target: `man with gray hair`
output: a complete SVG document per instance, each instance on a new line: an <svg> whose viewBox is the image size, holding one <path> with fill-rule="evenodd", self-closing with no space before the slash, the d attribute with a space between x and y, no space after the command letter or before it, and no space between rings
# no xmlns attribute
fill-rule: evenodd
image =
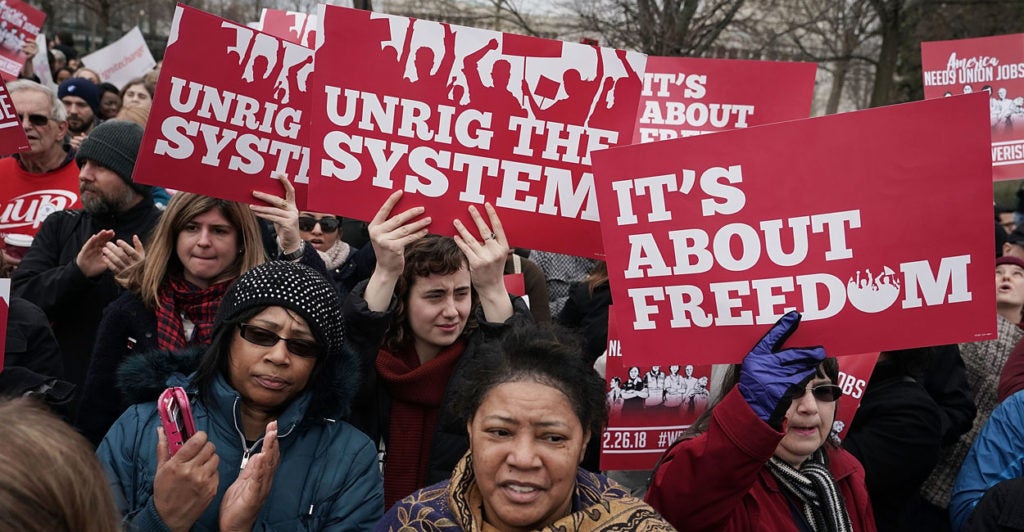
<svg viewBox="0 0 1024 532"><path fill-rule="evenodd" d="M29 143L29 150L0 160L0 239L10 234L34 236L45 218L51 213L68 208L77 208L81 206L78 190L79 169L74 159L74 151L66 148L63 141L68 128L65 109L53 90L30 80L16 80L7 85L16 112ZM5 252L7 263L16 265L21 259Z"/></svg>
<svg viewBox="0 0 1024 532"><path fill-rule="evenodd" d="M64 358L65 379L79 386L84 382L97 329L104 307L121 293L114 279L114 275L145 257L142 242L156 225L161 212L153 205L147 187L134 183L132 173L143 135L143 127L131 122L114 120L98 125L83 143L75 156L80 169L80 192L84 208L80 210L64 210L48 216L12 279L13 294L29 300L44 310L51 321Z"/></svg>

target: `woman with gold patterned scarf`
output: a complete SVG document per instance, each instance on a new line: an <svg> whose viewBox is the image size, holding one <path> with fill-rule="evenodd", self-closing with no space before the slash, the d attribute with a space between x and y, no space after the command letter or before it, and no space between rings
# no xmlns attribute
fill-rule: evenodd
<svg viewBox="0 0 1024 532"><path fill-rule="evenodd" d="M458 465L450 479L418 491L396 503L379 524L377 530L466 530L470 531L557 530L589 531L610 530L674 530L649 505L629 495L629 491L603 476L579 468L589 437L600 437L608 415L603 380L584 361L574 341L561 330L531 325L513 329L501 340L486 345L462 375L471 376L460 383L454 409L465 419L471 447Z"/></svg>

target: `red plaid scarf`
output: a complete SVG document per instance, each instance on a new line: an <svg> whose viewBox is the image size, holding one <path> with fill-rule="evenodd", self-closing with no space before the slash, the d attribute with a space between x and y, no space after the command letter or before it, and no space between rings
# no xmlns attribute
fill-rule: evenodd
<svg viewBox="0 0 1024 532"><path fill-rule="evenodd" d="M159 349L174 350L185 347L188 343L197 344L209 344L211 340L213 323L222 298L233 280L220 282L202 290L180 277L169 277L158 291L158 303L155 310L157 325L157 339ZM184 336L184 330L182 322L182 315L196 325L190 343Z"/></svg>
<svg viewBox="0 0 1024 532"><path fill-rule="evenodd" d="M410 347L403 352L395 353L382 349L377 353L376 368L392 398L389 417L389 435L386 444L387 456L384 473L385 506L389 507L400 499L425 486L431 444L442 399L455 365L465 348L465 340L461 339L445 348L434 358L421 365L414 347Z"/></svg>

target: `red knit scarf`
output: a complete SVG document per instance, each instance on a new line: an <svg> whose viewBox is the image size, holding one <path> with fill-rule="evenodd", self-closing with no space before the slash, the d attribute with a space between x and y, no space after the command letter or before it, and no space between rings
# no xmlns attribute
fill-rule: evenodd
<svg viewBox="0 0 1024 532"><path fill-rule="evenodd" d="M425 486L426 475L431 444L443 395L455 365L465 348L465 340L460 340L444 349L434 358L421 365L415 348L411 347L397 354L381 348L376 361L376 369L387 387L391 402L388 440L386 444L387 459L384 474L385 507L389 507L402 498Z"/></svg>
<svg viewBox="0 0 1024 532"><path fill-rule="evenodd" d="M157 340L159 349L174 350L185 347L188 342L184 335L182 315L195 324L192 341L193 344L210 344L214 320L222 298L233 280L225 281L212 285L205 289L201 289L179 277L169 277L158 291L158 299L155 311L157 324Z"/></svg>

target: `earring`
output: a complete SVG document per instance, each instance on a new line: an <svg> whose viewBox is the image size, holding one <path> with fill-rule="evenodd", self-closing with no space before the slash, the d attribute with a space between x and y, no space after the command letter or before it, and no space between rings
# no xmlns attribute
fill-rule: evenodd
<svg viewBox="0 0 1024 532"><path fill-rule="evenodd" d="M245 249L243 248L239 248L238 250L238 254L244 254Z"/></svg>

